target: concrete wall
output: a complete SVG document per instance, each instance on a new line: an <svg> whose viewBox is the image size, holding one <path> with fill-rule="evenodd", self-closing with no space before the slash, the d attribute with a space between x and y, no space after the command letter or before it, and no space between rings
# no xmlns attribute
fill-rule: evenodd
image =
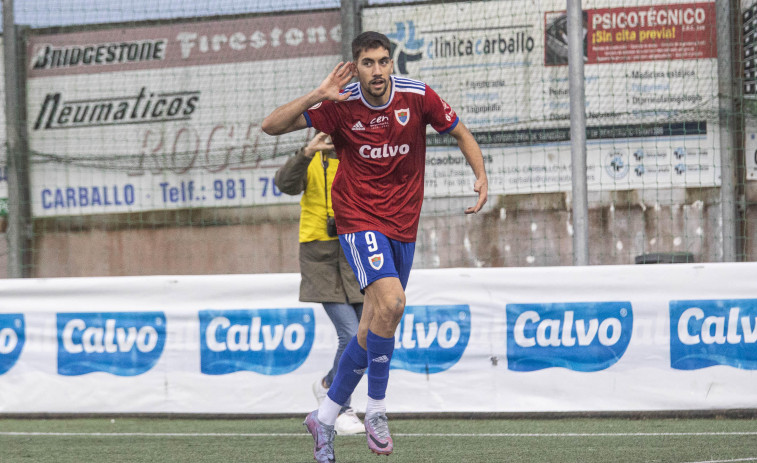
<svg viewBox="0 0 757 463"><path fill-rule="evenodd" d="M298 205L272 208L203 210L82 218L70 222L68 218L39 220L35 222L35 236L34 263L36 277L201 274L298 272Z"/></svg>
<svg viewBox="0 0 757 463"><path fill-rule="evenodd" d="M36 277L298 272L298 205L241 209L199 210L142 214L36 220L35 225L34 264ZM474 216L462 214L465 208L473 204L473 197L429 200L425 204L418 235L414 268L533 266L572 266L572 230L569 193L546 194L492 197L483 212ZM617 192L590 195L590 264L633 264L636 256L647 253L692 252L695 262L718 262L721 258L721 242L719 196L718 189L677 189L643 194L639 191ZM754 240L749 239L746 260L755 260ZM753 223L747 222L744 226L746 236L755 232ZM757 217L757 210L750 209L750 217Z"/></svg>
<svg viewBox="0 0 757 463"><path fill-rule="evenodd" d="M430 267L482 266L487 267L512 266L553 266L572 265L572 223L569 209L570 195L563 193L498 197L479 220L471 217L427 214L421 222L415 266ZM690 252L698 262L720 261L722 240L719 224L720 211L718 193L715 189L656 192L654 197L646 197L635 191L591 195L589 215L590 264L633 264L636 256L651 253Z"/></svg>
<svg viewBox="0 0 757 463"><path fill-rule="evenodd" d="M8 245L6 232L8 223L7 222L7 218L3 217L0 217L0 278L7 278L9 273L8 272Z"/></svg>

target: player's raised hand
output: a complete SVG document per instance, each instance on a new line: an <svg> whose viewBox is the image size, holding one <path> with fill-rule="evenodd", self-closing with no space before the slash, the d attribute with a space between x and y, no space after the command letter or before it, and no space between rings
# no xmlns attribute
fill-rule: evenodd
<svg viewBox="0 0 757 463"><path fill-rule="evenodd" d="M474 185L474 190L478 195L478 200L475 206L470 207L465 210L465 214L470 214L477 213L484 205L487 201L488 195L488 180L485 176L482 178L477 179Z"/></svg>
<svg viewBox="0 0 757 463"><path fill-rule="evenodd" d="M322 132L318 132L315 137L311 139L305 148L305 155L310 158L318 151L326 151L333 150L334 146L328 134Z"/></svg>
<svg viewBox="0 0 757 463"><path fill-rule="evenodd" d="M319 86L318 89L324 100L343 101L347 99L351 94L351 92L346 92L340 95L340 90L356 75L353 63L349 62L340 62L323 81Z"/></svg>

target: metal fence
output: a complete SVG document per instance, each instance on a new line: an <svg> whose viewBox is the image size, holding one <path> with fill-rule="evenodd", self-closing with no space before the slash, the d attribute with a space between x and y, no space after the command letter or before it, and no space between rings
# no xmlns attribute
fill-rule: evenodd
<svg viewBox="0 0 757 463"><path fill-rule="evenodd" d="M214 7L199 1L122 6L105 0L85 10L74 1L52 0L24 3L4 0L4 110L1 123L6 127L7 162L1 166L0 196L8 197L5 219L7 276L72 276L297 272L298 197L283 195L271 180L276 170L312 133L269 137L260 131L260 122L273 108L313 89L347 52L350 39L360 30L377 30L391 38L395 73L427 82L453 107L481 145L490 182L490 200L483 214L464 216L462 211L474 202L472 174L451 138L428 131L425 194L414 268L751 261L757 257L753 236L757 174L755 33L757 1L683 2L635 0L620 6L614 1L508 0L479 2L369 3L345 0L341 4L305 1L268 5L233 0Z"/></svg>

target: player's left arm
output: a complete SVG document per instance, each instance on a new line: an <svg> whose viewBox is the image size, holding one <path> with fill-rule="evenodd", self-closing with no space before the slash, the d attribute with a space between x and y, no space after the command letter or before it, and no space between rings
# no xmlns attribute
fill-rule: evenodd
<svg viewBox="0 0 757 463"><path fill-rule="evenodd" d="M487 201L488 197L488 183L483 156L480 147L471 133L460 120L457 125L448 133L457 140L458 146L471 167L476 178L474 185L474 190L478 195L478 199L476 205L465 209L465 214L477 213L484 205Z"/></svg>

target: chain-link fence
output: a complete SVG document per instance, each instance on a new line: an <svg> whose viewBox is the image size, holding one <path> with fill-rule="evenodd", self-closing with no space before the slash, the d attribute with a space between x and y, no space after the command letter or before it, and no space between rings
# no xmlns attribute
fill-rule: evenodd
<svg viewBox="0 0 757 463"><path fill-rule="evenodd" d="M276 107L316 87L343 56L343 41L353 36L352 25L386 34L391 39L395 74L423 80L448 102L480 143L489 175L490 199L483 214L465 216L463 210L474 203L473 175L451 137L428 131L425 196L414 268L572 265L573 212L566 1L562 0L365 4L304 1L254 5L238 0L211 6L211 2L91 2L15 0L15 23L29 25L16 31L23 68L12 69L20 85L5 89L27 114L17 127L21 143L8 139L9 157L28 162L28 181L2 166L0 192L10 199L10 211L24 211L14 200L28 198L28 226L11 216L3 219L21 239L10 239L6 254L26 276L61 276L297 272L298 197L283 195L272 181L275 170L313 134L305 131L272 138L261 132L260 121ZM757 253L753 240L757 140L752 96L757 94L753 52L757 1L689 2L634 0L621 6L610 0L583 3L589 263L624 264L673 261L716 262L724 260L723 246L735 242L735 260L755 260ZM718 54L718 14L731 13L725 33L735 43L730 61ZM733 94L723 94L718 71L728 64L733 82ZM721 188L722 172L735 172L725 196ZM734 215L723 214L724 198L735 198ZM732 110L723 117L724 97ZM14 123L3 113L3 127Z"/></svg>

